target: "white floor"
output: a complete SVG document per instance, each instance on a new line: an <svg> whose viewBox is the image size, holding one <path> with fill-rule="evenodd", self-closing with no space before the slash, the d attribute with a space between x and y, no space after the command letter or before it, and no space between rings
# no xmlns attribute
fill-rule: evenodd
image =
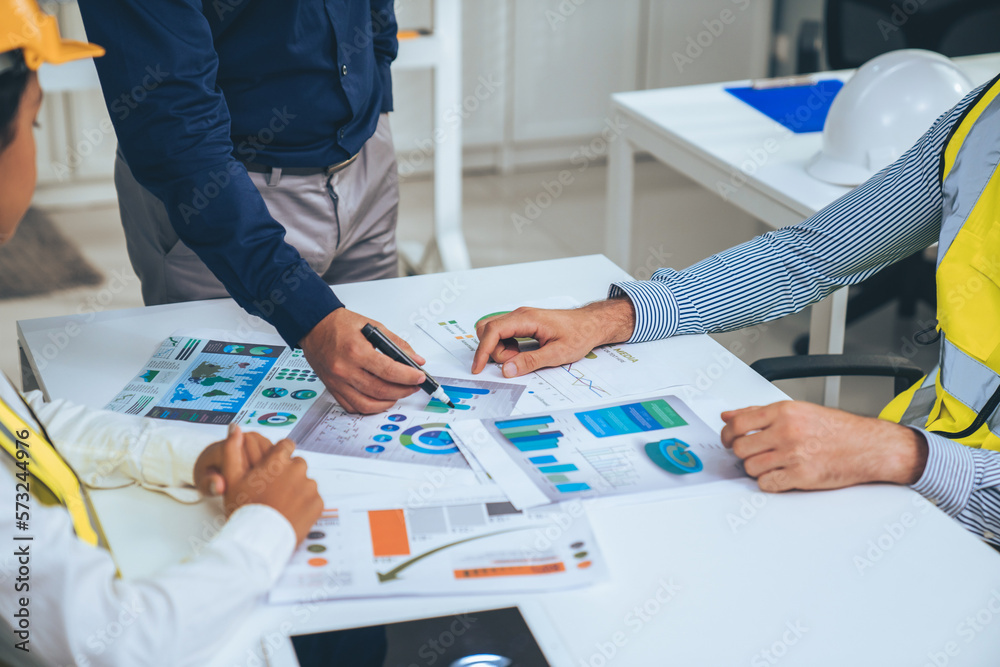
<svg viewBox="0 0 1000 667"><path fill-rule="evenodd" d="M551 199L545 186L557 178L560 168L509 175L473 174L464 179L464 222L473 265L477 267L603 252L606 168L595 165L573 175L573 182ZM632 249L633 265L626 268L637 277L647 278L653 269L663 266L681 268L766 230L757 222L680 175L653 161L637 164L636 210L639 222ZM15 321L94 310L99 311L142 306L139 285L129 265L116 207L104 206L52 212L56 222L108 279L103 286L61 292L41 298L0 301L0 370L19 380ZM790 354L793 339L808 329L808 313L801 313L750 331L717 335L717 339L748 363L763 357ZM891 307L848 329L848 351L909 353L908 339L920 328L916 322L896 322ZM430 236L433 197L430 180L415 177L401 182L400 241L422 241ZM890 380L862 378L844 380L842 406L863 414L874 414L892 397ZM813 398L815 383L791 381L779 385L794 398ZM926 368L933 363L933 351L921 350L916 360Z"/></svg>

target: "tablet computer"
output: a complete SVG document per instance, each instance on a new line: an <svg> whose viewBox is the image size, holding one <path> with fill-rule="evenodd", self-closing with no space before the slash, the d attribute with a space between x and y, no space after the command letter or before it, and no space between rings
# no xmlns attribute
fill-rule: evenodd
<svg viewBox="0 0 1000 667"><path fill-rule="evenodd" d="M532 626L541 626L541 632L533 631L519 607L506 607L329 631L292 635L276 651L274 646L266 647L271 667L425 667L552 667L565 664L564 655L541 613L532 614ZM545 637L540 642L535 633Z"/></svg>

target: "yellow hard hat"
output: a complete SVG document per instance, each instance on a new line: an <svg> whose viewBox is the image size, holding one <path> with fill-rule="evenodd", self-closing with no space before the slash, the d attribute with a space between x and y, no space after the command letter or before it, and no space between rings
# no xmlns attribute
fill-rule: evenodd
<svg viewBox="0 0 1000 667"><path fill-rule="evenodd" d="M61 39L56 19L41 10L36 0L0 0L0 23L3 27L0 31L0 73L11 67L15 60L3 57L7 52L20 49L23 53L24 64L31 70L37 70L42 63L60 64L79 59L102 56L105 52L101 47L90 43Z"/></svg>

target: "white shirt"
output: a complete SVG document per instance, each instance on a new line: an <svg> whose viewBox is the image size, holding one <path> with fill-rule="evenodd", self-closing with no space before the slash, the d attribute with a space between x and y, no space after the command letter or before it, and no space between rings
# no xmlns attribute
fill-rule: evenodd
<svg viewBox="0 0 1000 667"><path fill-rule="evenodd" d="M254 607L261 595L274 585L295 547L295 534L289 522L277 511L264 505L248 505L236 510L220 532L197 556L146 579L119 580L110 553L77 540L68 512L62 506L45 506L32 495L29 530L17 535L34 535L33 542L14 541L15 464L12 457L0 451L5 470L0 470L0 529L0 633L0 664L109 665L200 665ZM194 461L208 443L190 432L155 420L89 409L59 401L44 403L38 391L26 396L60 451L88 487L109 488L138 484L191 502L199 499L192 487ZM11 627L20 597L29 597L30 654L12 647L19 640ZM30 543L30 591L16 592L19 563L14 549ZM9 382L0 376L0 397L32 424Z"/></svg>

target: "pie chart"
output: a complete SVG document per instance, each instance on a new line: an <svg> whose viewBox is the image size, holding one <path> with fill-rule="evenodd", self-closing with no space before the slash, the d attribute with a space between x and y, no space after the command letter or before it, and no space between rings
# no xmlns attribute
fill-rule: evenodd
<svg viewBox="0 0 1000 667"><path fill-rule="evenodd" d="M285 412L274 412L265 414L258 418L258 423L267 426L283 426L291 424L295 422L297 418L294 414Z"/></svg>
<svg viewBox="0 0 1000 667"><path fill-rule="evenodd" d="M250 347L249 354L256 356L261 356L268 355L273 353L273 348L265 346Z"/></svg>
<svg viewBox="0 0 1000 667"><path fill-rule="evenodd" d="M445 455L459 453L459 449L455 444L447 425L443 423L429 423L408 428L400 437L400 443L410 450L425 454L436 455Z"/></svg>
<svg viewBox="0 0 1000 667"><path fill-rule="evenodd" d="M263 390L262 395L269 398L278 398L283 397L288 394L288 390L280 387L271 387Z"/></svg>
<svg viewBox="0 0 1000 667"><path fill-rule="evenodd" d="M234 344L230 344L223 348L223 352L229 354L237 354L242 353L245 348L243 345Z"/></svg>

